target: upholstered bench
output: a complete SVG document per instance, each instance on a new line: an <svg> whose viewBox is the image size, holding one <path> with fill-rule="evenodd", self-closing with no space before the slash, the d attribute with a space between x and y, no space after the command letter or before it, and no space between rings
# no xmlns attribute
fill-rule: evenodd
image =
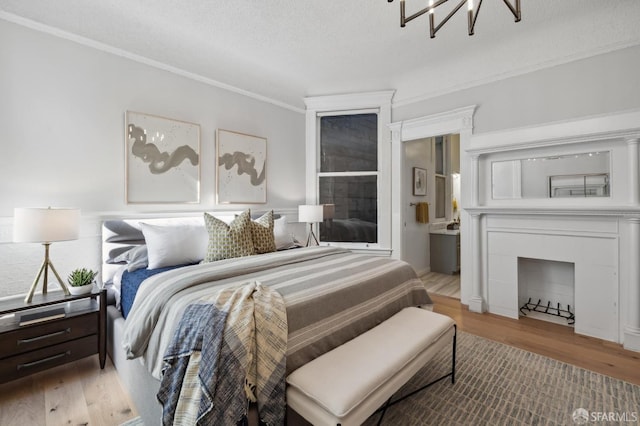
<svg viewBox="0 0 640 426"><path fill-rule="evenodd" d="M407 381L437 353L449 344L453 346L451 372L404 397L412 395L430 385L448 377L455 382L455 366L456 324L449 317L416 307L404 309L372 329L302 366L288 376L286 396L289 407L314 425L359 425L384 405L380 420L388 406L397 402L389 400Z"/></svg>

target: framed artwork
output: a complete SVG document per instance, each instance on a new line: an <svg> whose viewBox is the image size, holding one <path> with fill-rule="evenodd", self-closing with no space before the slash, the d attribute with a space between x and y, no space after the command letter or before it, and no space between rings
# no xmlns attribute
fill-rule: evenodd
<svg viewBox="0 0 640 426"><path fill-rule="evenodd" d="M127 111L125 127L125 160L126 202L130 204L157 203L200 203L200 126L196 124L138 112Z"/></svg>
<svg viewBox="0 0 640 426"><path fill-rule="evenodd" d="M267 140L264 138L225 130L217 129L217 146L217 203L222 204L236 203L240 204L255 203L266 203L266 178Z"/></svg>
<svg viewBox="0 0 640 426"><path fill-rule="evenodd" d="M423 196L427 195L427 173L426 169L415 167L413 169L413 196Z"/></svg>

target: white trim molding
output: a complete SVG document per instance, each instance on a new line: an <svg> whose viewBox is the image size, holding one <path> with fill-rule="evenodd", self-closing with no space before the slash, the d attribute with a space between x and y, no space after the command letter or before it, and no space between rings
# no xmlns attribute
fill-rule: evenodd
<svg viewBox="0 0 640 426"><path fill-rule="evenodd" d="M404 226L405 220L403 207L408 201L409 188L403 188L402 172L405 168L404 142L419 139L450 134L459 134L461 154L469 146L473 128L473 116L476 109L476 104L452 110L418 118L395 122L390 124L392 149L391 155L393 172L392 179L391 217L392 221L392 239L393 257L400 259L405 259L404 246ZM461 232L461 265L464 269L471 258L469 257L471 240L469 232ZM468 188L471 183L470 174L463 172L461 176L461 205L470 205ZM469 168L468 159L461 156L461 171ZM461 220L462 224L469 223L467 214L461 209ZM461 294L463 303L469 303L469 294L464 292ZM461 281L469 280L474 276L469 273L461 275ZM462 289L470 287L463 284Z"/></svg>
<svg viewBox="0 0 640 426"><path fill-rule="evenodd" d="M375 253L388 253L392 251L391 228L391 151L390 134L387 127L391 121L391 104L395 91L390 89L384 91L318 96L305 98L306 112L306 134L305 138L306 148L306 204L317 204L319 198L316 177L319 170L319 117L332 113L336 115L347 113L351 114L362 112L362 110L375 111L378 115L378 244L349 244L349 248ZM332 245L341 245L336 242Z"/></svg>
<svg viewBox="0 0 640 426"><path fill-rule="evenodd" d="M637 139L640 135L640 110L631 110L618 113L595 116L574 120L564 121L535 126L524 127L474 135L472 140L472 144L466 151L471 155L485 155L496 153L529 149L536 149L589 142L605 141L611 139Z"/></svg>

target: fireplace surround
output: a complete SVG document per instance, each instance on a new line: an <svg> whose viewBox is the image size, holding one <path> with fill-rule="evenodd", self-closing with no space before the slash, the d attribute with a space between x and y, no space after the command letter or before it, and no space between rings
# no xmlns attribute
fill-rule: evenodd
<svg viewBox="0 0 640 426"><path fill-rule="evenodd" d="M488 215L487 220L487 309L491 312L518 319L523 300L520 294L519 264L523 258L573 264L573 307L575 315L575 332L612 341L618 341L618 231L616 221L599 218L585 218L577 221L573 218L552 216L537 217L525 215L512 216ZM540 297L556 303L558 297L547 289Z"/></svg>
<svg viewBox="0 0 640 426"><path fill-rule="evenodd" d="M520 294L519 269L536 269L525 262L556 262L560 265L569 264L566 274L573 274L573 311L575 315L575 332L623 344L625 348L640 352L640 110L473 136L463 150L471 164L472 184L463 200L463 208L468 218L463 242L462 275L462 301L474 312L489 312L518 319L525 295ZM491 175L493 163L520 159L577 155L592 152L608 152L607 184L608 194L596 197L555 198L551 197L529 198L512 197L508 199L492 196L492 181L505 182ZM523 182L507 183L505 187L516 187ZM562 298L571 299L570 290ZM549 294L553 306L554 294Z"/></svg>

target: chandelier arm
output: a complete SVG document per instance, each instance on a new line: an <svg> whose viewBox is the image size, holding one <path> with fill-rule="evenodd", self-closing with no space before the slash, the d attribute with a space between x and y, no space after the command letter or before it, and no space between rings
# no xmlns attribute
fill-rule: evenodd
<svg viewBox="0 0 640 426"><path fill-rule="evenodd" d="M483 0L479 0L479 2L475 12L472 10L469 11L468 16L468 27L469 25L468 32L469 36L470 36L474 35L474 30L476 22L482 3Z"/></svg>
<svg viewBox="0 0 640 426"><path fill-rule="evenodd" d="M401 26L412 20L429 12L439 6L448 1L449 0L439 0L432 5L430 5L423 9L404 19L404 1L401 1Z"/></svg>
<svg viewBox="0 0 640 426"><path fill-rule="evenodd" d="M515 22L520 22L521 18L521 13L520 0L515 0L515 7L511 4L509 0L503 0L504 2L508 7L514 16L515 18Z"/></svg>
<svg viewBox="0 0 640 426"><path fill-rule="evenodd" d="M478 6L474 11L472 0L462 0L436 27L435 23L434 10L438 7L449 0L438 0L408 17L406 15L405 0L400 0L401 18L401 27L405 27L407 23L420 16L429 13L430 38L434 38L437 32L466 2L470 7L467 13L468 27L468 32L470 36L474 34L475 25L483 0L478 0ZM511 0L503 0L515 18L515 22L521 22L521 0L513 0L515 4L511 4ZM394 0L386 0L390 3Z"/></svg>
<svg viewBox="0 0 640 426"><path fill-rule="evenodd" d="M438 30L461 8L467 1L468 0L461 0L461 1L437 26L433 27L433 19L430 20L431 28L431 33L430 38L434 38ZM434 15L430 15L431 17Z"/></svg>

